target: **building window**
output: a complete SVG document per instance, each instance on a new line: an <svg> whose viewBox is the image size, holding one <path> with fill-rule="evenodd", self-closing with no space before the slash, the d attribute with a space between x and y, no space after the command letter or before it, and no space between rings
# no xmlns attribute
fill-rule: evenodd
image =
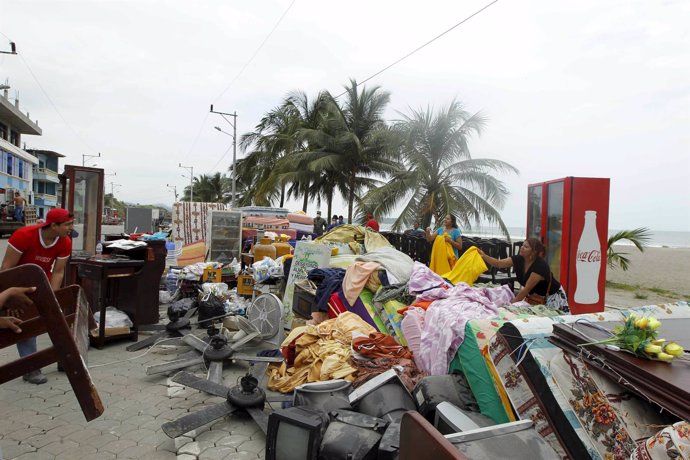
<svg viewBox="0 0 690 460"><path fill-rule="evenodd" d="M17 169L18 173L17 176L21 178L25 178L24 163L24 161L20 159L18 159L17 162Z"/></svg>
<svg viewBox="0 0 690 460"><path fill-rule="evenodd" d="M6 153L5 158L6 156L6 167L5 171L8 175L12 175L13 169L13 161L14 157L10 153Z"/></svg>
<svg viewBox="0 0 690 460"><path fill-rule="evenodd" d="M2 140L7 140L8 134L8 129L6 125L2 123L0 123L0 138L4 139Z"/></svg>
<svg viewBox="0 0 690 460"><path fill-rule="evenodd" d="M19 147L19 135L16 131L12 130L10 132L10 143L11 143L16 146Z"/></svg>

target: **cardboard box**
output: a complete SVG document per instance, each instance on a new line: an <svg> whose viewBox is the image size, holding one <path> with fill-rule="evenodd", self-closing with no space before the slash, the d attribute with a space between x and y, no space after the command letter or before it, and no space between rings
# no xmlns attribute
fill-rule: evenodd
<svg viewBox="0 0 690 460"><path fill-rule="evenodd" d="M118 327L106 328L104 332L104 336L107 337L119 335L128 334L131 332L129 327L123 326L125 327ZM98 328L90 330L90 336L95 338L98 337L99 332Z"/></svg>

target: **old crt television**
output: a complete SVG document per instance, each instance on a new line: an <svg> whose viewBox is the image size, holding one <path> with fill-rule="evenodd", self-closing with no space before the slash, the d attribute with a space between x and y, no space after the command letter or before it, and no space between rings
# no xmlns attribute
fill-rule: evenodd
<svg viewBox="0 0 690 460"><path fill-rule="evenodd" d="M439 432L444 435L476 429L481 427L465 413L456 406L448 402L441 402L436 407L434 425Z"/></svg>
<svg viewBox="0 0 690 460"><path fill-rule="evenodd" d="M266 460L317 460L322 439L330 419L326 413L302 407L292 407L290 408L277 410L270 414L266 437Z"/></svg>

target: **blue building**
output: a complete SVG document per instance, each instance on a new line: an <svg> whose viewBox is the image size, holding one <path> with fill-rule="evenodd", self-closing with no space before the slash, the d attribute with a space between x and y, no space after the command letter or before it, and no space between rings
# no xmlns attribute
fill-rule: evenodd
<svg viewBox="0 0 690 460"><path fill-rule="evenodd" d="M38 164L33 167L33 191L34 203L37 213L37 218L43 219L48 211L58 206L59 187L58 166L59 158L64 158L65 156L59 153L48 150L29 149L26 151L38 159Z"/></svg>
<svg viewBox="0 0 690 460"><path fill-rule="evenodd" d="M39 160L21 148L22 135L41 135L42 131L36 122L31 121L28 114L22 113L19 108L19 102L16 98L13 104L8 97L9 85L3 84L0 88L4 91L0 97L0 204L6 204L13 207L14 192L19 191L29 204L33 205L33 166L38 165Z"/></svg>

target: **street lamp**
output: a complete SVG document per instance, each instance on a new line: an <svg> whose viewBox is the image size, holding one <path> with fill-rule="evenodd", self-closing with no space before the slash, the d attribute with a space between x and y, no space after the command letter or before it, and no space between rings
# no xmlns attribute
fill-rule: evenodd
<svg viewBox="0 0 690 460"><path fill-rule="evenodd" d="M101 153L99 151L98 155L90 155L82 154L82 166L86 166L85 165L86 158L90 158L89 159L93 158L97 158L101 157Z"/></svg>
<svg viewBox="0 0 690 460"><path fill-rule="evenodd" d="M172 185L172 187L170 184L166 184L167 187L173 190L175 199L175 202L177 202L178 196L177 189L176 191L176 186Z"/></svg>
<svg viewBox="0 0 690 460"><path fill-rule="evenodd" d="M215 129L233 138L233 150L232 173L232 196L231 207L234 208L236 203L236 128L237 116L236 111L231 114L222 112L214 111L212 104L209 111L212 113L220 114L224 120L230 124L233 128L233 134L230 134L222 130L220 127L216 126ZM225 115L233 117L233 121L230 121Z"/></svg>
<svg viewBox="0 0 690 460"><path fill-rule="evenodd" d="M194 179L193 170L193 166L183 166L180 162L178 167L183 168L189 170L190 174L189 178L190 180L190 203L193 202L193 177ZM182 175L182 177L186 177L188 176Z"/></svg>

